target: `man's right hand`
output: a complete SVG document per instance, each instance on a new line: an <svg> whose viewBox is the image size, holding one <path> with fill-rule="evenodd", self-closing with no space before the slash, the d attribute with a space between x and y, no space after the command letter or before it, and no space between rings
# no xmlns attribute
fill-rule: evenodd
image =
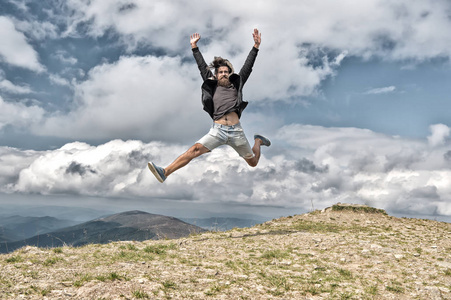
<svg viewBox="0 0 451 300"><path fill-rule="evenodd" d="M194 34L190 36L190 42L192 49L197 48L197 43L200 39L201 37L198 33L194 33Z"/></svg>

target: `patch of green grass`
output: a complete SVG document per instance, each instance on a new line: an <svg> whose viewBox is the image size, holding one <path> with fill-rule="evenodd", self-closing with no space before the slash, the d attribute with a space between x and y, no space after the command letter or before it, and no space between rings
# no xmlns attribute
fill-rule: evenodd
<svg viewBox="0 0 451 300"><path fill-rule="evenodd" d="M286 277L280 275L276 275L272 274L268 275L264 272L260 272L259 275L265 282L268 286L269 288L268 293L272 294L274 296L281 296L292 288L292 284L290 284Z"/></svg>
<svg viewBox="0 0 451 300"><path fill-rule="evenodd" d="M317 295L318 295L322 293L322 291L319 286L318 286L314 284L309 284L305 289L305 291L309 293L314 296Z"/></svg>
<svg viewBox="0 0 451 300"><path fill-rule="evenodd" d="M226 266L235 271L242 270L248 270L252 267L251 266L247 261L240 260L236 259L238 260L229 260L225 262L225 266Z"/></svg>
<svg viewBox="0 0 451 300"><path fill-rule="evenodd" d="M281 251L280 249L275 249L277 250L273 250L265 251L261 256L261 258L268 259L280 259L285 258L289 256L289 253L285 251Z"/></svg>
<svg viewBox="0 0 451 300"><path fill-rule="evenodd" d="M286 291L289 291L291 288L291 286L288 281L286 277L274 275L270 275L272 276L267 277L267 279L271 286L275 287L278 289L282 289Z"/></svg>
<svg viewBox="0 0 451 300"><path fill-rule="evenodd" d="M39 275L38 271L34 270L29 270L29 271L25 273L25 271L22 275L25 277L29 276L30 277L33 279L37 279L39 276Z"/></svg>
<svg viewBox="0 0 451 300"><path fill-rule="evenodd" d="M57 262L62 260L62 258L54 257L50 258L47 258L43 263L44 266L50 266L56 264Z"/></svg>
<svg viewBox="0 0 451 300"><path fill-rule="evenodd" d="M13 256L6 259L4 260L8 263L13 263L22 262L23 260L23 258L19 255L15 255L17 256Z"/></svg>
<svg viewBox="0 0 451 300"><path fill-rule="evenodd" d="M116 280L120 280L126 277L121 276L115 272L111 272L108 276L107 279L111 280L112 281Z"/></svg>
<svg viewBox="0 0 451 300"><path fill-rule="evenodd" d="M4 275L0 273L0 286L10 287L14 285L13 284L10 280L8 280L3 276Z"/></svg>
<svg viewBox="0 0 451 300"><path fill-rule="evenodd" d="M153 258L152 256L146 255L139 251L133 251L135 250L127 251L122 250L114 256L112 258L113 261L137 261L145 259L146 260L152 260Z"/></svg>
<svg viewBox="0 0 451 300"><path fill-rule="evenodd" d="M127 249L133 251L137 251L138 250L136 246L132 244L127 244Z"/></svg>
<svg viewBox="0 0 451 300"><path fill-rule="evenodd" d="M101 281L101 282L105 282L107 279L108 278L104 275L99 275L95 277L95 279Z"/></svg>
<svg viewBox="0 0 451 300"><path fill-rule="evenodd" d="M93 276L89 274L82 274L79 279L74 282L74 286L76 287L80 287L84 285L83 284L92 280L93 278Z"/></svg>
<svg viewBox="0 0 451 300"><path fill-rule="evenodd" d="M144 251L144 252L148 253L159 254L157 255L165 254L167 249L168 250L175 249L176 247L176 245L172 243L167 245L162 244L152 245L147 246L143 249Z"/></svg>
<svg viewBox="0 0 451 300"><path fill-rule="evenodd" d="M47 288L41 289L40 293L42 296L46 296L51 292L51 288L49 287L45 287Z"/></svg>
<svg viewBox="0 0 451 300"><path fill-rule="evenodd" d="M293 225L293 229L300 231L316 232L323 233L333 232L336 233L346 229L345 228L337 225L335 224L307 221L305 220L301 220L299 221Z"/></svg>
<svg viewBox="0 0 451 300"><path fill-rule="evenodd" d="M94 278L100 281L104 282L108 280L112 281L119 280L126 280L128 279L124 276L122 276L115 272L112 272L107 275L98 275Z"/></svg>
<svg viewBox="0 0 451 300"><path fill-rule="evenodd" d="M136 290L132 292L133 297L139 299L150 299L151 297L145 292L141 290Z"/></svg>
<svg viewBox="0 0 451 300"><path fill-rule="evenodd" d="M404 291L404 289L400 283L396 281L392 281L391 284L386 287L386 290L392 292L399 293L403 293Z"/></svg>
<svg viewBox="0 0 451 300"><path fill-rule="evenodd" d="M224 286L216 283L212 285L209 289L204 292L205 295L209 296L213 296L220 292L224 289Z"/></svg>
<svg viewBox="0 0 451 300"><path fill-rule="evenodd" d="M445 276L451 276L451 268L450 270L449 268L445 270L444 273Z"/></svg>
<svg viewBox="0 0 451 300"><path fill-rule="evenodd" d="M59 247L58 248L54 248L51 250L55 253L59 254L63 253L63 249Z"/></svg>
<svg viewBox="0 0 451 300"><path fill-rule="evenodd" d="M364 288L365 293L372 295L377 295L378 291L378 287L375 283L375 285L368 286Z"/></svg>
<svg viewBox="0 0 451 300"><path fill-rule="evenodd" d="M341 277L346 280L352 279L353 275L352 277L352 272L348 270L344 269L338 269L338 272Z"/></svg>
<svg viewBox="0 0 451 300"><path fill-rule="evenodd" d="M376 214L380 214L387 215L387 214L384 209L379 209L371 207L365 206L355 206L339 205L337 204L332 206L332 211L346 211L359 212Z"/></svg>
<svg viewBox="0 0 451 300"><path fill-rule="evenodd" d="M165 281L163 282L162 283L163 287L166 289L175 289L176 287L176 286L175 282L171 281Z"/></svg>
<svg viewBox="0 0 451 300"><path fill-rule="evenodd" d="M233 270L238 270L238 267L235 261L231 260L227 260L225 263L225 266L232 269Z"/></svg>
<svg viewBox="0 0 451 300"><path fill-rule="evenodd" d="M352 299L354 295L352 294L354 293L347 292L343 292L345 293L340 293L339 295L339 299L342 300Z"/></svg>

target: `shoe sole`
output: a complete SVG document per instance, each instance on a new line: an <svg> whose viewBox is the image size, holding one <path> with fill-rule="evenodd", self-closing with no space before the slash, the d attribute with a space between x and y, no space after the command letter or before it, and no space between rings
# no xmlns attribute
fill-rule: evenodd
<svg viewBox="0 0 451 300"><path fill-rule="evenodd" d="M163 183L164 181L161 177L160 175L152 163L148 163L148 167L149 169L157 179L160 183Z"/></svg>
<svg viewBox="0 0 451 300"><path fill-rule="evenodd" d="M271 141L267 138L261 135L255 135L255 138L257 138L261 140L262 141L262 145L265 146L269 147L271 145Z"/></svg>

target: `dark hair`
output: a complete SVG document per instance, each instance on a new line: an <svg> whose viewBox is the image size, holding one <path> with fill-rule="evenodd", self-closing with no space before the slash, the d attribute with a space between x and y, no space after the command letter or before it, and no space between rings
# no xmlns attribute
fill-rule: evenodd
<svg viewBox="0 0 451 300"><path fill-rule="evenodd" d="M229 73L233 73L234 71L232 64L226 59L225 59L221 57L217 57L215 56L213 61L210 63L209 68L215 68L215 75L218 71L219 67L223 67L224 66L228 67L229 71Z"/></svg>

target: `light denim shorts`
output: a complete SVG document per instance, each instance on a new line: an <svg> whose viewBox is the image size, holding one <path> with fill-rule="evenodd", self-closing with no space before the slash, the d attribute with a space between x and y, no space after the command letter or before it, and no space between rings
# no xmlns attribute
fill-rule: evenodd
<svg viewBox="0 0 451 300"><path fill-rule="evenodd" d="M196 142L201 144L211 151L212 150L222 145L228 145L235 149L238 154L245 159L253 158L254 154L246 137L240 123L230 126L213 123L212 127L209 132L198 141Z"/></svg>

